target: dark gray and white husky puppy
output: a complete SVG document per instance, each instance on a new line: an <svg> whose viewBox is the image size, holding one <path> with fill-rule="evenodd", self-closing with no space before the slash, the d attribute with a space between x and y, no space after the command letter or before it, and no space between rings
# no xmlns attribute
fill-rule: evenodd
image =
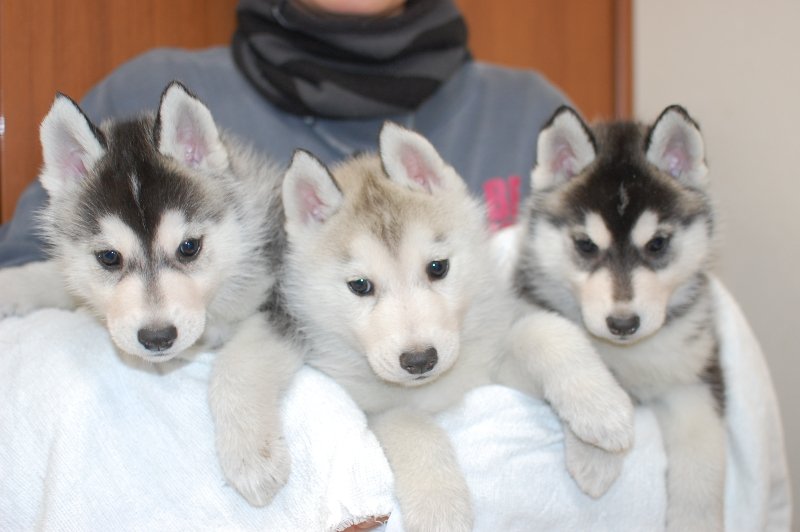
<svg viewBox="0 0 800 532"><path fill-rule="evenodd" d="M291 353L281 352L281 341L269 337L276 312L272 292L285 241L280 187L283 170L217 128L208 107L176 81L164 90L157 113L126 120L109 120L96 127L73 100L59 94L40 127L44 162L39 178L50 198L41 216L41 228L49 245L50 261L1 270L0 314L19 314L45 306L72 307L77 303L88 308L105 324L114 343L123 352L157 363L188 357L199 349L220 349L211 388L211 405L217 424L217 444L223 470L229 481L253 504L265 504L288 476L289 462L281 437L276 398L299 362ZM268 374L235 371L243 358L276 355ZM250 416L245 404L262 403L259 416ZM251 378L258 386L244 385Z"/></svg>
<svg viewBox="0 0 800 532"><path fill-rule="evenodd" d="M565 106L556 112L538 139L538 162L532 173L532 194L526 210L514 282L519 295L533 305L558 312L586 328L602 357L622 386L637 400L654 408L662 430L668 461L668 497L667 526L669 530L722 530L725 469L724 387L713 320L714 311L709 283L709 266L715 226L708 185L703 138L695 121L680 106L669 106L650 127L630 122L613 122L589 128L575 111Z"/></svg>

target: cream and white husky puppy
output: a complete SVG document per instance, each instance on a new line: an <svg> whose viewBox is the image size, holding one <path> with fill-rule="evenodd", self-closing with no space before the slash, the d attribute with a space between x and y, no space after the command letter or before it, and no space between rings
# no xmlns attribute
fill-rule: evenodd
<svg viewBox="0 0 800 532"><path fill-rule="evenodd" d="M280 193L282 169L218 129L207 106L176 81L164 89L157 112L123 120L109 120L96 127L73 100L59 94L40 127L44 165L39 177L50 198L41 215L41 229L49 245L50 261L0 270L0 316L24 313L40 307L86 307L104 323L118 350L154 363L189 357L199 349L220 349L212 383L211 404L217 425L217 447L225 476L252 504L265 504L289 475L289 460L280 432L278 397L300 361L269 336L271 324L282 318L272 290L284 245L283 220ZM251 357L269 358L271 368L265 375L235 371L236 366ZM249 415L247 404L260 403L259 415Z"/></svg>
<svg viewBox="0 0 800 532"><path fill-rule="evenodd" d="M667 528L672 531L722 531L725 469L724 387L713 320L714 311L708 275L715 224L709 193L704 143L697 124L681 106L670 106L650 126L622 121L589 128L574 110L562 107L542 130L538 142L538 163L532 174L532 195L527 208L515 284L519 295L536 306L556 311L584 327L618 381L635 399L652 407L662 430L668 462L668 495Z"/></svg>
<svg viewBox="0 0 800 532"><path fill-rule="evenodd" d="M436 424L431 415L456 403L469 389L501 379L546 397L564 421L577 452L568 452L569 467L581 487L598 496L611 480L602 463L607 454L616 465L616 455L628 448L632 439L632 405L624 391L619 388L579 328L551 312L518 318L514 299L491 256L482 207L471 198L462 180L424 137L388 122L381 131L379 155L361 155L329 169L308 152L297 151L283 182L283 196L288 244L282 290L304 340L307 362L338 381L364 409L394 472L396 493L407 529L416 531L470 530L473 522L469 492L446 434Z"/></svg>

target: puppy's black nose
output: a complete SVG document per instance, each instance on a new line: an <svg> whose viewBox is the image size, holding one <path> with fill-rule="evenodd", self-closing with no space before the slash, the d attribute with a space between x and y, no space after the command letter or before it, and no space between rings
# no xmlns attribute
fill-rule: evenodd
<svg viewBox="0 0 800 532"><path fill-rule="evenodd" d="M158 329L140 329L137 334L138 341L149 351L163 351L171 347L177 336L177 329L171 325L167 327Z"/></svg>
<svg viewBox="0 0 800 532"><path fill-rule="evenodd" d="M607 325L611 333L617 336L628 336L634 334L638 329L640 325L640 321L639 316L634 314L629 316L609 316L606 320Z"/></svg>
<svg viewBox="0 0 800 532"><path fill-rule="evenodd" d="M430 347L422 351L413 351L403 352L400 357L400 364L403 369L409 373L414 375L426 373L434 368L438 360L436 348Z"/></svg>

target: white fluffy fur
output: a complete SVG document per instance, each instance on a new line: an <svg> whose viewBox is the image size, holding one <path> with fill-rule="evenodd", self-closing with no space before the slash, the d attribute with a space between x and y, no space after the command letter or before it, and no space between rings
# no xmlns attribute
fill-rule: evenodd
<svg viewBox="0 0 800 532"><path fill-rule="evenodd" d="M402 513L404 528L409 531L441 532L472 531L472 514L469 489L464 479L447 435L443 429L436 424L429 414L417 408L406 408L401 406L374 416L371 420L370 425L388 458L394 474L395 492Z"/></svg>
<svg viewBox="0 0 800 532"><path fill-rule="evenodd" d="M289 244L285 282L287 303L301 322L308 344L308 362L341 383L368 415L395 474L397 495L407 530L470 530L472 525L469 494L446 436L429 416L459 401L467 390L499 379L548 398L579 437L610 451L626 450L632 440L632 405L627 395L619 389L578 328L553 314L523 318L514 327L516 304L492 259L482 211L462 186L450 181L451 171L420 135L393 125L386 125L381 136L380 157L360 157L332 170L343 199L337 211L322 223L310 223L308 213L295 207L306 204L296 197L304 172L288 171L284 188ZM610 473L579 461L605 461L607 453L575 453L571 469L577 471L576 480L594 496L605 490L619 471L617 459ZM399 366L402 351L434 346L440 356L437 365L420 381ZM359 202L359 191L366 186L376 190L397 209ZM443 279L429 280L425 271L427 262L448 259L451 271ZM346 282L359 278L370 279L375 292L362 297L350 292ZM583 369L580 379L567 372L560 356L566 354ZM399 233L375 231L374 223L403 228ZM423 176L427 186L412 175ZM380 174L385 167L390 179ZM602 479L592 472L602 470Z"/></svg>
<svg viewBox="0 0 800 532"><path fill-rule="evenodd" d="M725 454L726 430L715 408L714 400L707 386L701 385L688 385L673 387L652 403L663 435L668 464L667 487L669 502L667 509L667 528L670 532L723 530L724 516ZM737 524L728 523L733 530Z"/></svg>
<svg viewBox="0 0 800 532"><path fill-rule="evenodd" d="M567 469L584 492L593 497L600 497L609 489L620 473L624 454L633 443L633 403L616 381L581 328L554 313L544 311L519 302L520 316L512 328L510 356L504 360L498 373L498 381L546 399L564 422Z"/></svg>
<svg viewBox="0 0 800 532"><path fill-rule="evenodd" d="M595 213L588 213L586 216L586 221L585 226L586 234L598 247L602 251L608 249L613 240L612 236L610 231L601 217Z"/></svg>
<svg viewBox="0 0 800 532"><path fill-rule="evenodd" d="M65 286L57 264L52 261L33 262L17 267L0 268L0 284L3 288L0 292L0 319L10 316L27 314L39 308L75 308L76 302Z"/></svg>
<svg viewBox="0 0 800 532"><path fill-rule="evenodd" d="M216 429L216 445L222 468L228 480L253 505L262 506L268 503L288 479L291 467L288 451L285 446L279 410L282 396L302 361L297 347L267 325L264 314L256 314L245 320L232 337L219 352L212 377L209 398Z"/></svg>

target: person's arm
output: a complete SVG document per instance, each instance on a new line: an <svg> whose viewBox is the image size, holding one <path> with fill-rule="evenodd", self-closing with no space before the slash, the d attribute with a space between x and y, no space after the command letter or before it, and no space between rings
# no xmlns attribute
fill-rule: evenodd
<svg viewBox="0 0 800 532"><path fill-rule="evenodd" d="M34 181L27 187L18 201L13 218L4 224L0 226L0 268L22 265L34 261L42 261L46 259L44 244L37 232L36 213L45 203L47 196L44 190L38 182Z"/></svg>

